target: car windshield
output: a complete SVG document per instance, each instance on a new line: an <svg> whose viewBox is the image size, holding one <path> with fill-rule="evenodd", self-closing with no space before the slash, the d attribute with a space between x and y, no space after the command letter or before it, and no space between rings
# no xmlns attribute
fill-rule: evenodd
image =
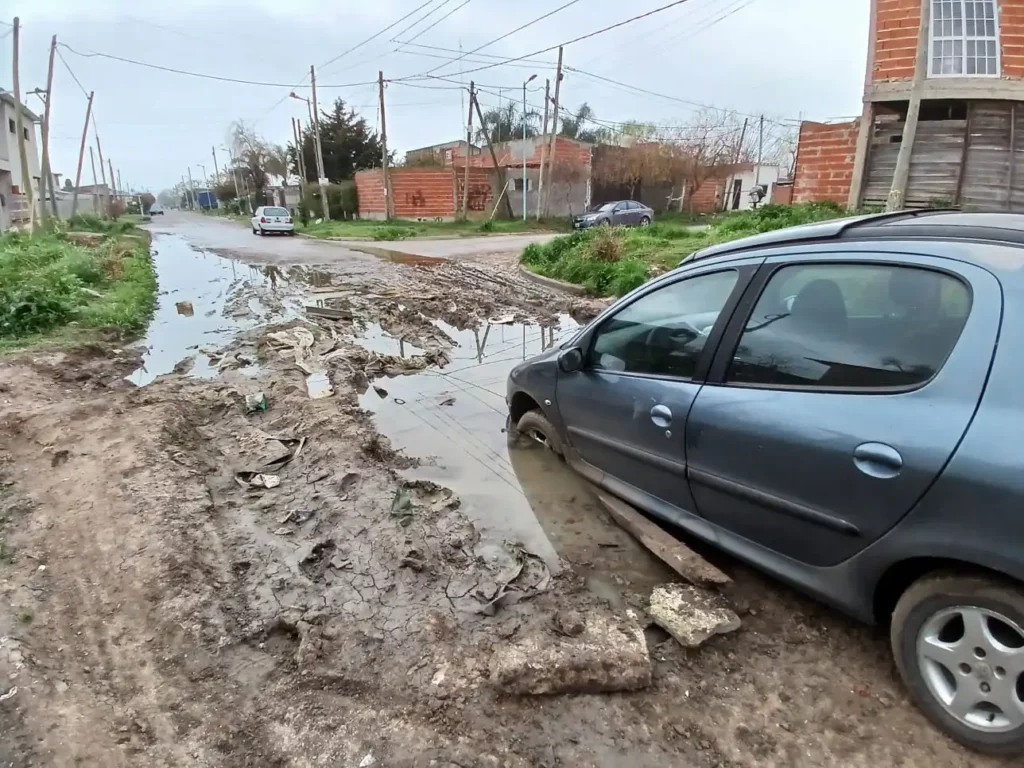
<svg viewBox="0 0 1024 768"><path fill-rule="evenodd" d="M279 207L268 207L264 209L264 215L275 216L289 216L287 209Z"/></svg>
<svg viewBox="0 0 1024 768"><path fill-rule="evenodd" d="M611 212L615 207L616 203L612 202L613 203L607 203L600 206L593 211L595 212Z"/></svg>

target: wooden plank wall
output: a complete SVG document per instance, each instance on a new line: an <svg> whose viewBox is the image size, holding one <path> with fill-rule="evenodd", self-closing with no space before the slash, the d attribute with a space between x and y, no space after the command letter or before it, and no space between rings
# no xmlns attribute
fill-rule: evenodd
<svg viewBox="0 0 1024 768"><path fill-rule="evenodd" d="M943 120L939 121L921 121L918 126L914 149L912 153L905 205L908 208L948 207L952 205L956 197L960 166L962 161L967 120Z"/></svg>
<svg viewBox="0 0 1024 768"><path fill-rule="evenodd" d="M869 207L885 206L892 184L904 123L891 115L878 115L875 120L872 136L869 147L869 154L867 166L867 177L863 187L862 204Z"/></svg>
<svg viewBox="0 0 1024 768"><path fill-rule="evenodd" d="M966 166L960 203L964 209L970 210L1009 211L1010 168L1010 143L1013 126L1013 112L1009 103L1001 102L979 102L971 105L969 144L966 155Z"/></svg>

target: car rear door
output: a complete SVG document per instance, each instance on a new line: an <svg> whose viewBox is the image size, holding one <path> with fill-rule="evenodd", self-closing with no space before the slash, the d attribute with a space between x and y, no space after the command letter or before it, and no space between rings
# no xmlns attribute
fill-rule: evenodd
<svg viewBox="0 0 1024 768"><path fill-rule="evenodd" d="M710 521L757 544L811 565L828 566L849 558L890 530L916 503L945 466L969 424L984 388L999 328L1002 298L998 280L981 268L935 257L857 252L768 258L729 324L706 383L696 399L686 427L688 474L697 509Z"/></svg>
<svg viewBox="0 0 1024 768"><path fill-rule="evenodd" d="M624 201L616 204L611 217L612 224L622 226L628 224L630 213L628 203Z"/></svg>
<svg viewBox="0 0 1024 768"><path fill-rule="evenodd" d="M666 505L693 513L694 505L687 487L683 426L726 322L761 259L746 259L729 264L699 268L647 286L585 333L580 343L585 362L582 370L571 373L559 372L556 393L558 412L573 448L584 461L626 490L631 501L672 519Z"/></svg>

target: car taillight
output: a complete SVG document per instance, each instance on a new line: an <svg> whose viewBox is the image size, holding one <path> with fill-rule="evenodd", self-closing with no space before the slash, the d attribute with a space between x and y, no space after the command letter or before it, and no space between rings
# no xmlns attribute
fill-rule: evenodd
<svg viewBox="0 0 1024 768"><path fill-rule="evenodd" d="M292 223L292 221L291 217L288 217L285 219L285 223Z"/></svg>
<svg viewBox="0 0 1024 768"><path fill-rule="evenodd" d="M266 223L267 221L268 220L264 217L262 215L260 219L261 223Z"/></svg>

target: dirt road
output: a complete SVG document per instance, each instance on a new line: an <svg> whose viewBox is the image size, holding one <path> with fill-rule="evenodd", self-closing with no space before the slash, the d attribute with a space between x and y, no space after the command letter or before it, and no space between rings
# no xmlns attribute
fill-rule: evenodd
<svg viewBox="0 0 1024 768"><path fill-rule="evenodd" d="M937 733L908 703L895 677L884 637L723 557L714 558L735 580L725 595L744 620L740 631L686 651L644 618L650 590L674 578L600 511L587 487L551 456L504 434L503 385L508 368L574 328L567 300L518 281L512 270L474 261L403 263L299 238L258 239L223 222L169 218L154 225L162 294L157 316L142 347L23 354L0 364L0 764L16 766L865 766L990 767L1001 763L970 755ZM652 684L639 692L514 697L498 691L489 672L496 654L529 639L542 648L568 641L556 631L572 609L586 616L639 617L652 662Z"/></svg>

